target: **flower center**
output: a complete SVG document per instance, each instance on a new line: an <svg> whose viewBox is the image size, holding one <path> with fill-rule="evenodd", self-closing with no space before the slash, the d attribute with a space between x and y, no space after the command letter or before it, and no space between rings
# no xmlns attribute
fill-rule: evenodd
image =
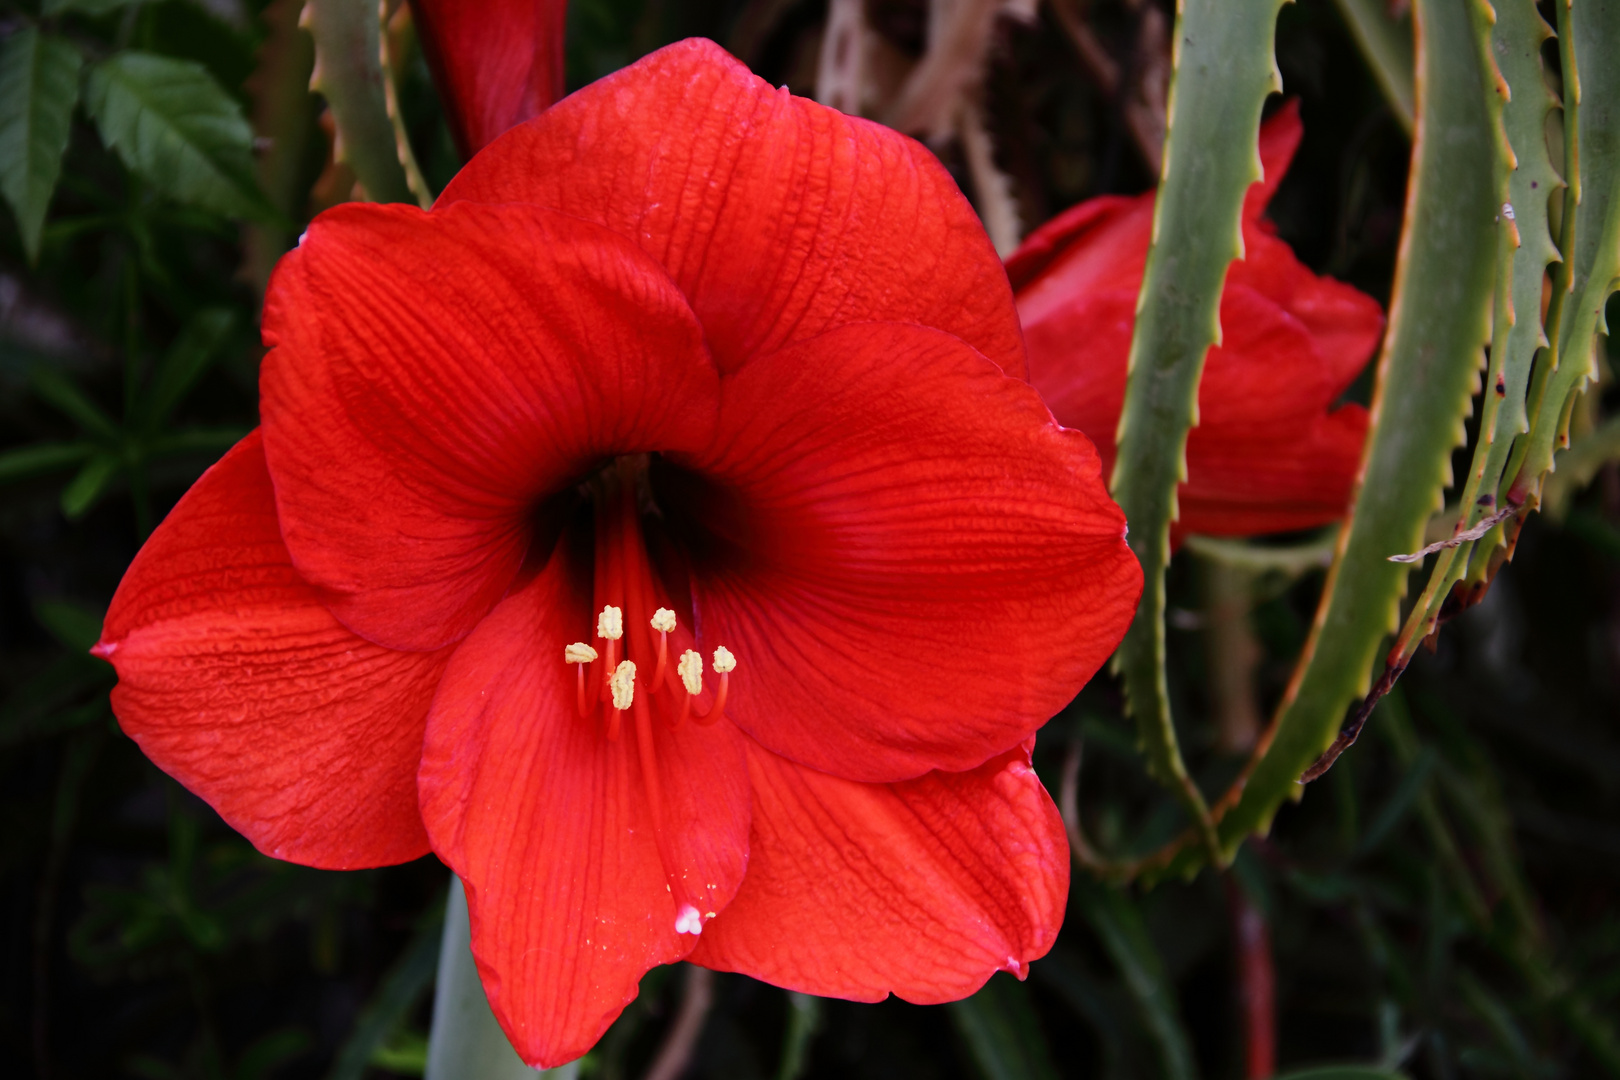
<svg viewBox="0 0 1620 1080"><path fill-rule="evenodd" d="M703 691L703 657L693 648L684 648L675 664L669 663L673 635L676 647L696 640L679 622L646 551L638 500L638 481L646 475L646 457L620 457L589 482L595 505L594 604L598 614L594 638L598 645L578 641L565 647L564 663L576 665L576 709L580 719L594 723L610 742L619 742L627 712L634 724L634 741L661 857L667 872L677 864L670 858L663 818L662 786L655 749L654 723L676 728L690 719L702 727L717 723L724 715L735 658L724 646L714 649L711 666L720 679L707 709L698 701ZM677 909L676 931L700 934L703 920L673 873L667 873Z"/></svg>

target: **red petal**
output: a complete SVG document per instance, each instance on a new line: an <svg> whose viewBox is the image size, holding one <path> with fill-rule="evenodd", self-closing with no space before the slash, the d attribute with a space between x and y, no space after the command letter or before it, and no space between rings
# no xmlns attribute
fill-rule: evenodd
<svg viewBox="0 0 1620 1080"><path fill-rule="evenodd" d="M152 761L205 800L261 850L278 858L334 869L398 863L418 857L429 849L417 806L416 783L426 712L449 653L402 653L375 646L349 633L320 605L316 593L293 570L280 535L258 432L240 442L189 491L137 556L114 598L96 654L110 658L120 676L111 701L122 727Z"/></svg>
<svg viewBox="0 0 1620 1080"><path fill-rule="evenodd" d="M1089 199L1058 215L1029 234L1015 253L1006 260L1006 269L1021 308L1026 301L1026 288L1074 245L1083 244L1088 247L1099 240L1103 233L1111 233L1123 219L1131 218L1133 230L1151 225L1151 217L1142 222L1143 208L1151 215L1152 200L1150 196L1103 196ZM1120 266L1112 260L1127 254L1134 244L1114 233L1097 245L1109 252L1110 260L1090 266L1094 274L1117 274ZM1145 259L1147 234L1143 233L1140 256Z"/></svg>
<svg viewBox="0 0 1620 1080"><path fill-rule="evenodd" d="M715 448L684 462L713 481L740 510L724 543L693 543L693 606L705 650L723 644L739 657L728 715L774 752L843 777L868 781L904 780L936 768L965 770L1021 741L1065 705L1111 653L1130 620L1142 584L1139 567L1125 544L1123 516L1102 487L1095 451L1083 436L1057 428L1035 393L953 337L915 326L870 324L846 327L755 361L724 380ZM723 535L729 529L698 504L686 511Z"/></svg>
<svg viewBox="0 0 1620 1080"><path fill-rule="evenodd" d="M568 0L410 0L425 53L461 152L469 157L511 127L534 116L564 95L564 37Z"/></svg>
<svg viewBox="0 0 1620 1080"><path fill-rule="evenodd" d="M1245 229L1246 259L1231 265L1227 287L1246 286L1266 296L1303 325L1312 338L1314 350L1333 388L1330 398L1336 398L1359 375L1380 342L1385 320L1379 302L1357 289L1328 277L1315 275L1297 259L1287 244L1254 225Z"/></svg>
<svg viewBox="0 0 1620 1080"><path fill-rule="evenodd" d="M968 341L1010 374L1024 373L1023 349L1005 275L972 209L932 154L909 138L766 85L710 41L690 40L667 47L569 97L531 123L511 132L461 171L439 199L441 205L458 200L536 203L605 225L637 243L664 266L692 303L723 370L837 326L872 320L907 321L942 329Z"/></svg>
<svg viewBox="0 0 1620 1080"><path fill-rule="evenodd" d="M433 707L419 781L424 815L435 849L468 886L474 951L492 1006L522 1058L539 1066L555 1066L584 1054L636 993L646 970L685 956L697 939L674 931L678 906L669 886L684 886L704 917L730 902L746 868L750 805L741 735L729 724L654 729L664 801L657 829L639 768L633 724L610 744L595 720L577 717L574 668L564 662L564 649L591 626L589 566L560 547L545 570L501 603L455 652Z"/></svg>
<svg viewBox="0 0 1620 1080"><path fill-rule="evenodd" d="M1348 510L1369 421L1367 411L1358 405L1348 405L1299 425L1278 430L1254 431L1241 438L1230 432L1203 434L1195 429L1188 446L1189 481L1181 487L1181 518L1176 527L1176 535L1196 533L1217 536L1245 536L1315 527L1341 518Z"/></svg>
<svg viewBox="0 0 1620 1080"><path fill-rule="evenodd" d="M751 866L736 899L709 927L690 959L705 966L744 973L777 985L819 995L875 1002L891 992L914 1003L956 1000L974 992L999 968L1025 976L1028 962L1047 953L1062 921L1069 880L1068 851L1060 816L1028 764L1028 747L1018 747L966 773L934 773L892 786L856 783L805 769L750 743L749 764L754 793Z"/></svg>
<svg viewBox="0 0 1620 1080"><path fill-rule="evenodd" d="M351 204L323 214L276 270L264 318L268 354L261 381L265 442L284 534L300 573L328 591L327 603L344 623L370 640L397 648L430 649L461 639L505 593L527 549L536 501L569 485L606 454L700 446L711 430L717 380L692 313L664 274L631 244L599 227L534 207L461 205L427 214L410 207Z"/></svg>

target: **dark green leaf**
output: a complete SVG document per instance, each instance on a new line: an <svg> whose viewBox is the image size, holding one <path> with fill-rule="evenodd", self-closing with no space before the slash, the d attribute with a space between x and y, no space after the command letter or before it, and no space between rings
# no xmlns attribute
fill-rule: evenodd
<svg viewBox="0 0 1620 1080"><path fill-rule="evenodd" d="M1071 881L1071 902L1076 903L1118 969L1140 1012L1159 1053L1163 1074L1169 1080L1193 1080L1197 1075L1189 1039L1181 1023L1175 993L1140 915L1121 891L1080 873Z"/></svg>
<svg viewBox="0 0 1620 1080"><path fill-rule="evenodd" d="M70 12L93 16L104 15L137 2L137 0L43 0L41 7L42 14L46 16L55 16Z"/></svg>
<svg viewBox="0 0 1620 1080"><path fill-rule="evenodd" d="M1406 1074L1377 1067L1347 1065L1316 1067L1277 1075L1273 1080L1407 1080Z"/></svg>
<svg viewBox="0 0 1620 1080"><path fill-rule="evenodd" d="M278 1074L282 1065L309 1052L312 1042L308 1032L295 1028L284 1028L261 1037L246 1049L239 1060L234 1075L235 1080L265 1080Z"/></svg>
<svg viewBox="0 0 1620 1080"><path fill-rule="evenodd" d="M234 323L234 312L224 308L208 308L194 314L185 325L175 342L160 361L149 385L141 417L144 430L151 432L161 427L186 394L216 358Z"/></svg>
<svg viewBox="0 0 1620 1080"><path fill-rule="evenodd" d="M1379 0L1338 0L1337 5L1397 119L1408 134L1413 131L1415 99L1414 76L1414 53L1410 17L1396 19L1389 14L1390 7Z"/></svg>
<svg viewBox="0 0 1620 1080"><path fill-rule="evenodd" d="M0 453L0 484L16 482L65 470L83 462L95 449L92 443L41 443Z"/></svg>
<svg viewBox="0 0 1620 1080"><path fill-rule="evenodd" d="M952 1020L986 1080L1056 1080L1057 1074L1026 987L1005 973L998 973L974 996L948 1005Z"/></svg>
<svg viewBox="0 0 1620 1080"><path fill-rule="evenodd" d="M37 258L46 211L60 175L62 157L69 139L71 115L79 95L79 73L83 60L78 50L66 40L26 26L0 44L0 187L17 217L24 248L30 260Z"/></svg>
<svg viewBox="0 0 1620 1080"><path fill-rule="evenodd" d="M152 440L146 448L149 457L154 458L168 455L191 453L222 453L248 434L250 429L243 427L223 428L189 428Z"/></svg>
<svg viewBox="0 0 1620 1080"><path fill-rule="evenodd" d="M254 180L251 129L239 106L200 64L131 50L114 55L90 69L85 100L106 145L114 149L129 167L171 198L230 216L257 219L275 215Z"/></svg>
<svg viewBox="0 0 1620 1080"><path fill-rule="evenodd" d="M35 604L34 613L37 620L63 647L75 652L86 653L99 640L105 613L91 610L76 604L62 601L40 601Z"/></svg>
<svg viewBox="0 0 1620 1080"><path fill-rule="evenodd" d="M336 1055L327 1080L361 1080L369 1063L404 1023L411 1011L427 990L437 969L442 931L442 920L426 920L418 929L406 951L385 976L375 996L364 1008L349 1036Z"/></svg>
<svg viewBox="0 0 1620 1080"><path fill-rule="evenodd" d="M788 991L788 1021L776 1080L799 1080L808 1066L810 1045L821 1024L821 1000L813 995Z"/></svg>
<svg viewBox="0 0 1620 1080"><path fill-rule="evenodd" d="M40 365L33 370L30 380L35 393L75 422L88 434L107 441L116 441L120 436L118 425L87 397L71 380L52 368Z"/></svg>
<svg viewBox="0 0 1620 1080"><path fill-rule="evenodd" d="M99 499L123 464L121 457L110 452L102 451L96 453L64 490L61 497L61 507L65 516L72 520L82 517Z"/></svg>

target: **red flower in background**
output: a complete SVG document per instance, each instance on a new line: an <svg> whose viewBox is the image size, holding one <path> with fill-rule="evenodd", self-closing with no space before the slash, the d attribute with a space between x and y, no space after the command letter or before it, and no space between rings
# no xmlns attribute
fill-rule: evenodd
<svg viewBox="0 0 1620 1080"><path fill-rule="evenodd" d="M1265 176L1247 194L1242 225L1246 256L1230 266L1219 313L1224 341L1209 352L1199 390L1199 423L1190 433L1187 449L1188 480L1180 487L1177 534L1248 535L1310 527L1334 520L1346 513L1369 420L1359 404L1330 408L1373 355L1384 321L1378 303L1350 286L1312 274L1260 216L1285 172L1303 134L1296 104L1291 103L1264 124L1259 141ZM1153 192L1134 197L1101 197L1081 204L1036 230L1007 262L1028 347L1030 378L1061 423L1089 434L1111 471L1137 300L1152 229Z"/></svg>
<svg viewBox="0 0 1620 1080"><path fill-rule="evenodd" d="M564 101L480 154L428 214L407 206L346 205L321 216L276 271L266 306L261 427L199 481L139 555L116 595L97 651L118 666L114 711L145 752L269 854L323 867L377 866L435 851L466 882L475 952L494 1011L525 1060L550 1066L583 1054L634 994L646 969L682 958L821 995L934 1002L966 996L1000 968L1019 972L1049 948L1063 914L1069 870L1061 820L1028 764L1033 734L1107 658L1130 620L1141 582L1088 440L1058 427L1027 383L1013 299L988 241L949 177L917 143L766 86L711 43L674 45Z"/></svg>
<svg viewBox="0 0 1620 1080"><path fill-rule="evenodd" d="M564 95L564 42L568 0L410 0L428 63L445 104L450 127L463 154L470 157L511 127L532 118Z"/></svg>

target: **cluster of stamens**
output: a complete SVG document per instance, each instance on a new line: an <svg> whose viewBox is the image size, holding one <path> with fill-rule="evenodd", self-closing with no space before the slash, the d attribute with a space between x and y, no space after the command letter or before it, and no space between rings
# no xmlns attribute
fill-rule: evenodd
<svg viewBox="0 0 1620 1080"><path fill-rule="evenodd" d="M621 608L607 605L598 616L596 637L605 643L601 651L582 641L565 646L565 662L577 666L576 705L580 718L591 718L601 704L607 704L606 736L611 741L618 741L625 712L633 708L636 698L637 663L619 656L624 635L623 614ZM738 662L724 645L713 650L712 669L721 678L712 703L705 709L696 703L703 690L704 659L695 649L684 650L671 671L668 664L669 636L677 627L676 614L668 608L658 608L649 621L650 628L657 634L656 656L648 693L654 695L665 689L677 702L675 709L663 711L670 727L678 727L689 718L701 726L712 725L723 716L728 696L730 675ZM587 690L592 683L586 668L602 659L604 676L595 682L596 691Z"/></svg>

